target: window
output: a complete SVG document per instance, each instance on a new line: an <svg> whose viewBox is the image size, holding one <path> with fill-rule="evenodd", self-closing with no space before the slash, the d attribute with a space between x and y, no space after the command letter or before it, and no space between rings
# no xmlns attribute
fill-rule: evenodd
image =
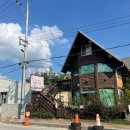
<svg viewBox="0 0 130 130"><path fill-rule="evenodd" d="M104 63L98 63L98 72L113 72L113 69L112 65Z"/></svg>
<svg viewBox="0 0 130 130"><path fill-rule="evenodd" d="M86 45L81 47L81 56L93 55L92 54L92 48L90 44Z"/></svg>
<svg viewBox="0 0 130 130"><path fill-rule="evenodd" d="M62 96L60 97L62 104L64 101L64 96Z"/></svg>
<svg viewBox="0 0 130 130"><path fill-rule="evenodd" d="M0 104L8 102L7 101L7 92L1 92L0 95Z"/></svg>
<svg viewBox="0 0 130 130"><path fill-rule="evenodd" d="M81 66L81 74L87 74L94 73L94 64L88 64L90 65L85 65Z"/></svg>

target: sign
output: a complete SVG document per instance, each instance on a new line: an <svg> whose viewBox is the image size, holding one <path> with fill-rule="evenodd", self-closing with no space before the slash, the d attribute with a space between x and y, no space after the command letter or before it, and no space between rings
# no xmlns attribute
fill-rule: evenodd
<svg viewBox="0 0 130 130"><path fill-rule="evenodd" d="M44 88L44 78L42 77L32 75L31 78L31 88L37 89L41 89Z"/></svg>
<svg viewBox="0 0 130 130"><path fill-rule="evenodd" d="M26 112L26 116L29 117L30 116L30 112Z"/></svg>

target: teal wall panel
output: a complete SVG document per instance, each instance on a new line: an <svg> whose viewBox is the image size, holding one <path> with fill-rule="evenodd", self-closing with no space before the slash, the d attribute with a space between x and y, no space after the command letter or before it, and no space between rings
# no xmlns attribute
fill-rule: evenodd
<svg viewBox="0 0 130 130"><path fill-rule="evenodd" d="M99 89L100 97L101 100L103 104L107 107L113 107L115 105L114 94L114 89Z"/></svg>

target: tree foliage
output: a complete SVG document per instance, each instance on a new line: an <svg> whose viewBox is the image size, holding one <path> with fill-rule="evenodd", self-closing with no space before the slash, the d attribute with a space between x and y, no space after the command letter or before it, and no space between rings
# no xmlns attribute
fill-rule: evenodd
<svg viewBox="0 0 130 130"><path fill-rule="evenodd" d="M70 76L68 73L67 75L59 73L54 72L51 68L47 71L43 72L37 72L32 74L32 75L44 77L44 84L47 85L52 85L56 83L56 82L60 80L64 80L66 76L66 79L69 79L70 77ZM32 82L29 80L32 78L28 77L26 80L26 82L30 82L28 83Z"/></svg>

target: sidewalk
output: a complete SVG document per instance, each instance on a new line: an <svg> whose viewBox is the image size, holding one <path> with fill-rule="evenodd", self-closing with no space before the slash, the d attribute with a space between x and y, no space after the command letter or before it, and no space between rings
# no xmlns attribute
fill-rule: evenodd
<svg viewBox="0 0 130 130"><path fill-rule="evenodd" d="M30 126L31 125L41 126L56 127L65 128L69 128L70 125L73 120L57 119L29 119ZM120 125L116 124L108 123L101 122L102 125L104 126L105 130L130 130L130 125ZM87 130L88 126L89 128L90 130L91 128L91 127L95 125L95 121L85 120L80 120L82 128L82 130ZM0 118L0 122L7 123L19 124L23 124L23 121L19 120L20 119L6 118Z"/></svg>

